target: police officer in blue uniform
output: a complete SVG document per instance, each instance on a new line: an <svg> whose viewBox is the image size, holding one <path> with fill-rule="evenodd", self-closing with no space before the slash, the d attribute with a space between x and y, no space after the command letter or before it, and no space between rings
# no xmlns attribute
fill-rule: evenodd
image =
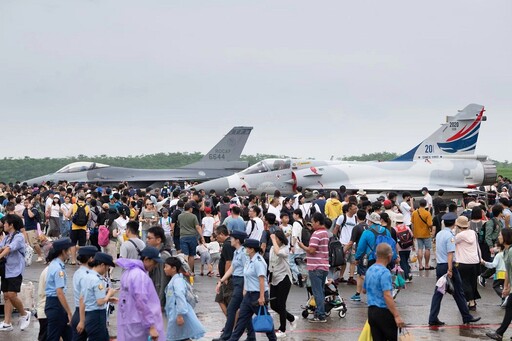
<svg viewBox="0 0 512 341"><path fill-rule="evenodd" d="M238 341L250 322L253 315L258 313L259 307L267 304L269 288L267 278L267 265L264 259L259 253L261 250L259 240L253 239L247 239L243 245L247 252L249 259L244 268L244 287L246 292L241 303L238 320L234 331L228 341ZM273 341L277 340L273 327L271 331L266 333L269 340Z"/></svg>
<svg viewBox="0 0 512 341"><path fill-rule="evenodd" d="M454 213L450 212L443 215L444 227L436 236L436 262L437 260L436 274L437 280L446 274L452 280L454 290L453 295L464 322L466 324L479 321L481 317L473 317L469 312L462 287L462 280L455 264L455 236L452 229L458 216ZM429 319L429 326L443 326L445 323L439 320L438 316L440 309L442 299L444 295L439 292L436 287L431 304Z"/></svg>
<svg viewBox="0 0 512 341"><path fill-rule="evenodd" d="M231 279L233 290L231 298L227 308L227 318L222 335L219 338L215 338L211 341L221 341L228 340L231 336L235 324L236 314L243 300L244 276L244 267L248 260L243 244L248 235L242 231L233 230L231 233L231 244L235 249L233 259L230 267L219 281L217 285L217 292L219 292L221 283L227 283L231 276ZM252 323L247 324L247 340L256 340L255 335L252 327Z"/></svg>
<svg viewBox="0 0 512 341"><path fill-rule="evenodd" d="M79 305L80 297L83 284L83 280L92 268L88 264L93 261L94 256L99 250L94 246L84 246L79 249L77 259L81 264L80 268L74 273L73 278L73 287L75 310L71 322L73 337L72 336L73 341L87 341L87 333L83 329L83 325L85 325L85 321L80 321ZM77 329L79 323L82 322L80 330Z"/></svg>
<svg viewBox="0 0 512 341"><path fill-rule="evenodd" d="M47 341L59 341L61 337L63 341L67 341L72 339L72 333L70 324L72 317L72 313L65 296L67 288L67 275L65 269L65 261L69 258L68 254L69 250L72 246L72 241L68 238L63 238L53 242L53 246L49 254L48 259L50 262L48 269L45 291L46 296L45 313L47 317Z"/></svg>
<svg viewBox="0 0 512 341"><path fill-rule="evenodd" d="M93 262L89 264L93 267L83 280L80 304L81 321L85 316L85 332L87 333L89 340L102 341L108 341L109 337L107 327L107 302L117 303L117 298L113 297L117 290L109 287L107 291L107 280L103 277L107 274L111 267L115 267L112 256L105 253L99 252L95 254Z"/></svg>

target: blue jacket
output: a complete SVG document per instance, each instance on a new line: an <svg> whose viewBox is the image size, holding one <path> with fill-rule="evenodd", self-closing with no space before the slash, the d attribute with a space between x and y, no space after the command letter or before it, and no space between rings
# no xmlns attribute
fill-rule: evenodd
<svg viewBox="0 0 512 341"><path fill-rule="evenodd" d="M384 227L378 224L373 224L366 230L362 234L358 244L356 253L355 258L357 261L361 260L364 255L367 255L368 260L374 260L374 255L376 238L376 234L370 230L372 229L379 233L383 233L385 231L387 236L391 238L391 233ZM396 246L392 247L393 253L392 262L397 258Z"/></svg>

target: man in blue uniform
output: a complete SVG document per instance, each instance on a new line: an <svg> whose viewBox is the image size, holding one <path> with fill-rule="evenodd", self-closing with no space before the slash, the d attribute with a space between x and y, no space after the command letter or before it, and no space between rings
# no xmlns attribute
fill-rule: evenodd
<svg viewBox="0 0 512 341"><path fill-rule="evenodd" d="M453 296L455 300L464 322L466 324L479 321L481 317L473 317L469 312L464 295L460 274L455 266L455 236L452 230L458 215L451 212L446 214L442 217L445 226L436 236L436 261L437 259L436 275L437 279L445 275L452 279L454 288ZM438 291L436 286L432 299L429 318L429 326L441 326L445 324L438 319L438 315L440 311L443 294Z"/></svg>

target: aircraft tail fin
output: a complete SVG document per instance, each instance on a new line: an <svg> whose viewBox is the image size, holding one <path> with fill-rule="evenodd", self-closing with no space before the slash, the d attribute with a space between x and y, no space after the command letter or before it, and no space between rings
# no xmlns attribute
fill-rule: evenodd
<svg viewBox="0 0 512 341"><path fill-rule="evenodd" d="M449 158L452 156L473 155L475 152L482 120L486 122L486 116L483 115L484 111L484 106L477 104L469 104L464 109L459 111L455 116L447 116L446 122L430 136L412 149L406 153L393 160L394 161L411 161L420 159L439 158Z"/></svg>
<svg viewBox="0 0 512 341"><path fill-rule="evenodd" d="M229 164L239 169L240 157L242 152L248 139L253 127L237 126L231 129L209 152L204 155L202 159L195 163L186 166L182 168L206 167L207 168L230 168ZM248 163L245 162L242 164L246 165Z"/></svg>

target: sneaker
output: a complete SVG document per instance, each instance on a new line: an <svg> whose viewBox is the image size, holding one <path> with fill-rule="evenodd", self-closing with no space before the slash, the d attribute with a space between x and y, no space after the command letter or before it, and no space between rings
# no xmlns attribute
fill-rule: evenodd
<svg viewBox="0 0 512 341"><path fill-rule="evenodd" d="M314 317L313 319L309 319L309 322L316 323L323 323L327 322L327 319L325 318Z"/></svg>
<svg viewBox="0 0 512 341"><path fill-rule="evenodd" d="M0 331L4 331L8 332L9 331L13 331L13 327L12 324L6 324L2 321L0 324Z"/></svg>
<svg viewBox="0 0 512 341"><path fill-rule="evenodd" d="M484 279L480 274L477 278L477 281L480 286L485 287L486 283L485 277Z"/></svg>
<svg viewBox="0 0 512 341"><path fill-rule="evenodd" d="M31 321L31 317L32 313L30 311L26 311L26 316L21 316L20 319L20 328L22 331L24 330L29 326Z"/></svg>
<svg viewBox="0 0 512 341"><path fill-rule="evenodd" d="M45 260L41 257L38 257L36 261L37 262L42 262Z"/></svg>
<svg viewBox="0 0 512 341"><path fill-rule="evenodd" d="M400 291L400 289L393 289L392 294L392 298L395 299Z"/></svg>
<svg viewBox="0 0 512 341"><path fill-rule="evenodd" d="M291 323L290 321L290 328L288 328L292 331L295 330L297 326L297 322L299 318L299 316L295 316L294 314L294 319Z"/></svg>
<svg viewBox="0 0 512 341"><path fill-rule="evenodd" d="M357 285L357 281L352 277L350 277L347 281L347 285Z"/></svg>
<svg viewBox="0 0 512 341"><path fill-rule="evenodd" d="M286 337L286 333L283 332L279 330L278 330L275 332L276 338L282 338Z"/></svg>
<svg viewBox="0 0 512 341"><path fill-rule="evenodd" d="M360 293L358 296L358 294L354 294L350 299L352 301L359 301L357 302L361 301Z"/></svg>

